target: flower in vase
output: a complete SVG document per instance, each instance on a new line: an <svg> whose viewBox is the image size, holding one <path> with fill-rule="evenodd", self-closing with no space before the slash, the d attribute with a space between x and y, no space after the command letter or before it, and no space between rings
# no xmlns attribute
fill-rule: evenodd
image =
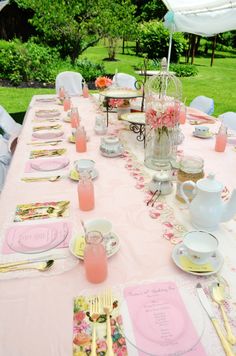
<svg viewBox="0 0 236 356"><path fill-rule="evenodd" d="M111 85L112 85L112 80L109 78L105 76L100 76L102 77L98 77L95 81L95 86L99 89L105 89Z"/></svg>
<svg viewBox="0 0 236 356"><path fill-rule="evenodd" d="M160 103L160 105L154 108L153 107L148 109L147 110L145 114L146 118L146 122L151 128L156 129L159 137L165 132L167 136L169 132L169 129L173 129L176 125L178 122L179 111L179 107L178 103Z"/></svg>

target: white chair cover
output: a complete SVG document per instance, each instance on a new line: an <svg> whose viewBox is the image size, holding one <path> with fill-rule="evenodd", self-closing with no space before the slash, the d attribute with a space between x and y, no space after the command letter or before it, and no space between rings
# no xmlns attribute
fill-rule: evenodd
<svg viewBox="0 0 236 356"><path fill-rule="evenodd" d="M135 84L137 80L134 76L124 73L116 73L113 77L113 85L121 88L132 89L136 89Z"/></svg>
<svg viewBox="0 0 236 356"><path fill-rule="evenodd" d="M5 180L7 173L8 168L10 163L11 157L11 155L8 149L8 142L6 139L5 140L1 134L0 137L0 192L1 192L4 185Z"/></svg>
<svg viewBox="0 0 236 356"><path fill-rule="evenodd" d="M211 115L214 111L214 100L211 98L204 96L197 96L197 97L193 99L189 106L197 109L209 115Z"/></svg>
<svg viewBox="0 0 236 356"><path fill-rule="evenodd" d="M235 131L236 131L236 113L234 112L228 112L224 113L220 115L219 116L219 117L226 127Z"/></svg>
<svg viewBox="0 0 236 356"><path fill-rule="evenodd" d="M22 127L22 125L16 122L15 121L1 105L0 106L0 126L1 128L4 132L4 137L8 139L11 137L18 137L21 131Z"/></svg>
<svg viewBox="0 0 236 356"><path fill-rule="evenodd" d="M66 71L58 74L56 78L56 84L55 82L56 91L57 95L59 92L60 87L64 87L65 91L71 96L80 95L82 95L82 83L84 79L80 73L71 71Z"/></svg>

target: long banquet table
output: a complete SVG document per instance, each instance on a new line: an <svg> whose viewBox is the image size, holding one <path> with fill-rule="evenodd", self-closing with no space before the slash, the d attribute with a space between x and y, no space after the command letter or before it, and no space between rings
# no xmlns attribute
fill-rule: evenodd
<svg viewBox="0 0 236 356"><path fill-rule="evenodd" d="M182 271L172 262L171 253L176 243L181 241L186 232L194 229L191 225L187 207L175 200L175 188L171 195L159 197L155 211L146 206L147 186L154 172L143 166L143 144L137 141L135 136L125 123L116 120L115 113L109 121L108 134L118 134L125 147L125 156L113 158L104 157L99 153L100 137L95 134L93 129L98 108L93 98L72 97L73 105L78 107L81 119L89 137L87 153L76 153L75 145L67 141L71 131L70 123L62 121L66 114L58 103L44 103L39 100L48 96L33 96L25 117L23 128L11 164L0 200L0 245L2 245L8 228L18 223L13 222L14 213L17 204L58 200L70 200L69 218L65 219L72 224L72 237L82 232L81 219L86 220L103 216L112 222L113 230L119 238L120 250L108 260L108 279L100 285L90 284L86 279L83 263L72 255L67 248L43 253L42 256L51 254L57 258L53 267L46 272L30 271L23 271L8 273L0 273L0 356L72 356L73 330L73 298L84 293L96 293L108 286L120 288L150 281L174 281L188 296L190 304L192 297L196 299L195 286L199 281L207 288L218 276L193 276ZM70 160L70 170L74 161L80 158L92 158L96 163L98 177L94 180L95 196L95 209L88 212L81 212L78 206L77 183L68 178L69 170L65 169L60 173L63 177L59 181L27 183L20 180L27 175L23 171L31 150L45 148L28 145L32 140L32 127L38 125L34 120L35 110L47 108L61 110L61 123L64 134L63 141L55 148L66 148L66 155ZM179 147L179 154L198 155L205 159L205 173L214 172L218 180L224 183L230 193L235 186L236 166L236 153L234 145L228 145L224 153L214 152L214 138L202 140L192 136L193 127L187 123L181 127L186 139ZM236 333L236 315L235 311L236 293L236 218L226 223L222 223L215 234L219 240L219 249L224 257L224 265L218 274L226 280L230 286L230 297L227 306L232 326ZM207 356L225 355L210 320L204 315L204 332L200 339ZM0 263L24 259L29 256L14 254L0 254ZM208 126L213 132L217 131L218 124ZM134 347L128 352L132 356L138 354ZM187 355L198 355L194 350ZM193 313L203 309L199 306Z"/></svg>

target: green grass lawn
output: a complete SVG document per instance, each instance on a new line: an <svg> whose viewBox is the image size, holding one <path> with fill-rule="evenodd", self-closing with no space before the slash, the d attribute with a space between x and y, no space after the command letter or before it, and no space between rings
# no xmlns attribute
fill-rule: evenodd
<svg viewBox="0 0 236 356"><path fill-rule="evenodd" d="M196 77L180 78L183 89L183 101L186 97L186 103L189 104L192 99L199 95L205 95L213 98L215 102L215 106L214 117L222 113L228 111L236 111L236 92L235 88L236 84L236 54L227 54L224 58L222 54L217 53L214 61L214 65L210 68L210 58L195 58L195 64L198 68L199 72ZM107 73L115 73L116 69L120 72L128 73L136 76L137 80L140 77L135 73L134 66L142 62L141 58L135 56L132 47L126 48L126 54L123 55L120 48L117 49L116 61L111 62L102 60L108 56L107 51L102 42L101 44L95 47L89 48L86 51L81 57L85 57L94 62L99 62L103 61ZM20 123L33 95L38 94L47 94L54 93L55 89L8 88L4 87L0 87L0 104L4 106L9 113Z"/></svg>

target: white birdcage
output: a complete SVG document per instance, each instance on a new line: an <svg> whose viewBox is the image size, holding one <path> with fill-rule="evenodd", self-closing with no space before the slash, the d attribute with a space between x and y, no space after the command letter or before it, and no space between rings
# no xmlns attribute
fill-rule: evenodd
<svg viewBox="0 0 236 356"><path fill-rule="evenodd" d="M182 86L180 80L171 72L167 71L167 63L165 57L161 63L161 71L156 75L149 78L145 85L146 116L145 135L145 157L144 162L147 167L157 170L164 169L170 169L171 161L175 160L176 148L176 136L178 125L182 92Z"/></svg>

